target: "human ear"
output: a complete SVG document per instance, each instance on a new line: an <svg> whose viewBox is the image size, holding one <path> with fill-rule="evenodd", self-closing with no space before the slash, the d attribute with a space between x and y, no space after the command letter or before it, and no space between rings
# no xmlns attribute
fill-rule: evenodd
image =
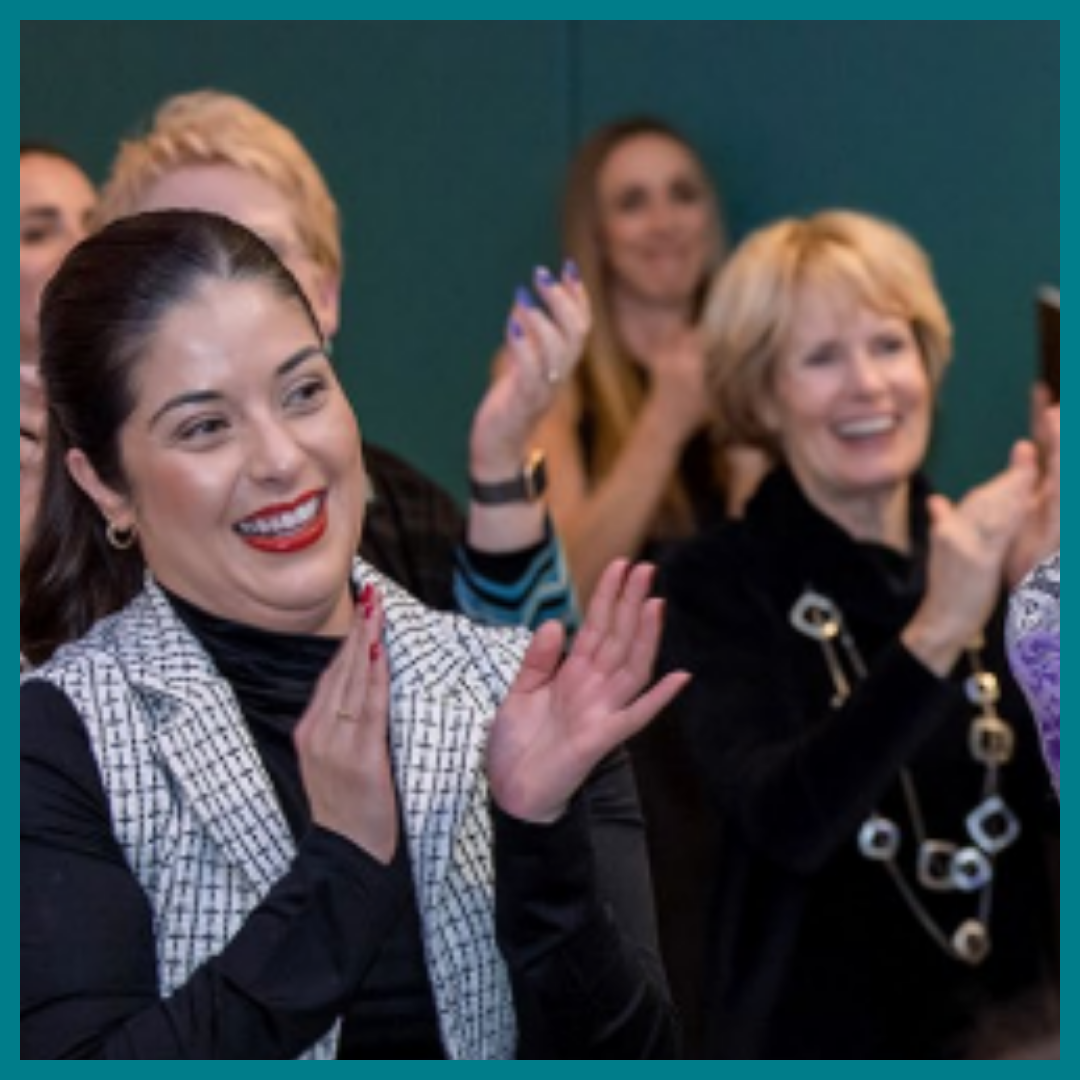
<svg viewBox="0 0 1080 1080"><path fill-rule="evenodd" d="M102 481L97 471L85 453L80 449L73 449L68 452L65 460L69 474L77 485L95 504L109 525L122 530L130 530L135 524L135 514L129 498L113 489Z"/></svg>
<svg viewBox="0 0 1080 1080"><path fill-rule="evenodd" d="M340 323L340 310L341 280L339 275L319 268L315 273L311 300L314 311L324 337L328 342L336 336Z"/></svg>

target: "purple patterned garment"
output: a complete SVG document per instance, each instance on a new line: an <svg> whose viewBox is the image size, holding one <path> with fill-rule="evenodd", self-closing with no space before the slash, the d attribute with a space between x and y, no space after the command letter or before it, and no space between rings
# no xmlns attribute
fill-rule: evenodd
<svg viewBox="0 0 1080 1080"><path fill-rule="evenodd" d="M1056 790L1060 793L1060 551L1040 564L1024 580L1011 597L1006 633L1010 663L1018 682L1025 692L1038 724L1046 757Z"/></svg>

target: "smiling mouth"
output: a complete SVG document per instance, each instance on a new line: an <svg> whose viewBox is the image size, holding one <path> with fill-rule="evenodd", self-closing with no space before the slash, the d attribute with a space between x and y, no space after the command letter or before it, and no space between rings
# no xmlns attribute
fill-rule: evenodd
<svg viewBox="0 0 1080 1080"><path fill-rule="evenodd" d="M852 441L871 439L891 434L898 429L900 422L899 417L892 415L887 416L881 416L849 421L835 426L835 432L841 439Z"/></svg>
<svg viewBox="0 0 1080 1080"><path fill-rule="evenodd" d="M307 495L292 505L262 512L245 519L233 528L245 543L259 551L274 554L291 554L305 549L318 542L326 532L328 521L327 497L325 491Z"/></svg>

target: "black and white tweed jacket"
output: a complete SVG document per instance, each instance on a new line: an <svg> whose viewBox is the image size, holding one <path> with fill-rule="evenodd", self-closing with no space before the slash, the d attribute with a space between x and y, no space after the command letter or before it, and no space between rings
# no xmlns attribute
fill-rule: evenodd
<svg viewBox="0 0 1080 1080"><path fill-rule="evenodd" d="M292 862L296 847L232 690L152 580L132 604L28 677L48 680L67 694L85 721L107 793L118 839L154 910L161 991L168 995L225 945ZM492 832L483 760L490 722L518 667L529 637L522 631L485 629L458 617L433 613L360 561L354 578L379 587L386 607L386 644L392 679L391 722L392 752L432 981L447 1058L453 1060L505 1060L515 1058L516 1028L508 976L495 942ZM338 1036L332 1031L303 1058L334 1060Z"/></svg>

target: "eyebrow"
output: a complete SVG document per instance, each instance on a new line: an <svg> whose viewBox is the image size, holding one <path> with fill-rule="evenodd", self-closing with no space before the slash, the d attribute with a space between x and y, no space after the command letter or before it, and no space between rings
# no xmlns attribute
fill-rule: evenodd
<svg viewBox="0 0 1080 1080"><path fill-rule="evenodd" d="M198 405L202 405L221 400L225 396L218 391L193 391L170 399L152 416L148 423L148 427L153 428L167 414L178 409ZM325 348L319 344L303 348L276 368L275 377L279 379L286 377L300 367L311 360L320 357L326 358Z"/></svg>
<svg viewBox="0 0 1080 1080"><path fill-rule="evenodd" d="M58 207L52 206L33 206L21 211L20 216L21 222L30 219L41 223L58 221L61 217L61 213Z"/></svg>

